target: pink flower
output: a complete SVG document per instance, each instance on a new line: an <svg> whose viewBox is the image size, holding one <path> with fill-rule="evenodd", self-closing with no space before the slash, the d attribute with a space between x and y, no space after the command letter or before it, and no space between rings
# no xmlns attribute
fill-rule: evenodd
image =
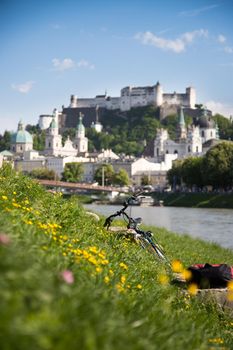
<svg viewBox="0 0 233 350"><path fill-rule="evenodd" d="M9 236L3 233L0 233L0 245L8 245L10 243L10 239Z"/></svg>
<svg viewBox="0 0 233 350"><path fill-rule="evenodd" d="M68 284L72 284L74 281L74 276L72 272L73 271L68 270L64 270L61 274L62 279Z"/></svg>

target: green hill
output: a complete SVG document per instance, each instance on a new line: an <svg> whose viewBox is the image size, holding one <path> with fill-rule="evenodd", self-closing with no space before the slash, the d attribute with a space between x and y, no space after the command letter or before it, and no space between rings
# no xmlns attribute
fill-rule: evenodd
<svg viewBox="0 0 233 350"><path fill-rule="evenodd" d="M15 173L9 168L4 167L0 172L0 268L1 272L0 287L0 342L2 350L73 349L91 350L162 349L232 349L232 320L227 312L218 309L213 302L203 303L186 290L171 283L172 275L169 268L132 242L105 231L102 227L103 220L96 222L74 199L66 200L59 195L46 192L37 184L25 176ZM186 267L193 263L202 262L225 262L233 265L233 252L184 236L179 236L162 229L154 229L170 260L180 259Z"/></svg>

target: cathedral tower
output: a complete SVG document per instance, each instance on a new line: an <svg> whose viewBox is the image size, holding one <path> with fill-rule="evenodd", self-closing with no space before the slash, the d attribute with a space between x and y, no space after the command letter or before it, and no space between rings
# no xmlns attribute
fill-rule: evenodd
<svg viewBox="0 0 233 350"><path fill-rule="evenodd" d="M77 150L78 154L82 153L86 153L88 150L88 140L85 136L85 128L82 122L83 115L80 111L79 122L76 129L76 135L74 141L74 146Z"/></svg>
<svg viewBox="0 0 233 350"><path fill-rule="evenodd" d="M59 134L57 120L56 122L55 115L46 133L45 148L45 154L56 155L54 156L59 155L62 147L62 136L60 135Z"/></svg>

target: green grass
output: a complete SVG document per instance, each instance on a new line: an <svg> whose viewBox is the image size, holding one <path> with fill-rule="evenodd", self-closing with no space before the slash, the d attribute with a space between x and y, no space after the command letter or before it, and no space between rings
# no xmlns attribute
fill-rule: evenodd
<svg viewBox="0 0 233 350"><path fill-rule="evenodd" d="M203 193L155 193L155 198L159 200L163 200L165 206L188 207L213 208L229 208L233 209L233 194L229 194Z"/></svg>
<svg viewBox="0 0 233 350"><path fill-rule="evenodd" d="M102 227L104 221L95 222L74 199L66 200L58 194L46 193L41 187L22 175L16 174L7 167L0 172L0 265L1 272L0 287L0 350L56 349L119 350L129 349L142 350L223 349L232 349L233 322L228 313L218 309L214 303L202 303L197 297L186 294L185 290L171 283L162 283L161 277L173 278L168 268L139 247L126 239L119 239L116 234L106 232ZM233 252L189 237L176 235L162 229L152 229L165 249L170 260L180 259L185 266L199 262L224 262L233 265Z"/></svg>

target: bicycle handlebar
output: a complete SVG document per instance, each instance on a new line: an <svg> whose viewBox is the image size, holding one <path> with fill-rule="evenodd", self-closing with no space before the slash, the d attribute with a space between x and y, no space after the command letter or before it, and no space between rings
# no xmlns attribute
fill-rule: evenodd
<svg viewBox="0 0 233 350"><path fill-rule="evenodd" d="M120 211L118 211L114 214L111 215L105 220L104 227L107 227L107 229L109 228L114 218L118 216L125 215L129 222L133 220L133 219L129 217L127 213L125 211L130 204L130 202L136 200L136 199L139 194L138 195L134 195L130 197L124 202L123 207Z"/></svg>

